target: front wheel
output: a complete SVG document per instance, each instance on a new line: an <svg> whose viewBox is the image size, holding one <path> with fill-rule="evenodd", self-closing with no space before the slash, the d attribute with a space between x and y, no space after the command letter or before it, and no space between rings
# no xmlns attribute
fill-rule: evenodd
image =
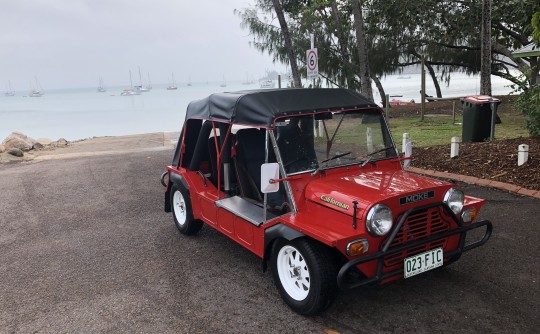
<svg viewBox="0 0 540 334"><path fill-rule="evenodd" d="M192 235L197 233L202 227L202 221L194 219L192 209L191 202L188 191L181 185L179 186L174 183L171 187L170 199L173 217L176 226L181 233L187 235Z"/></svg>
<svg viewBox="0 0 540 334"><path fill-rule="evenodd" d="M283 299L295 312L305 315L310 315L318 313L330 306L337 294L337 269L330 253L323 245L309 239L302 238L291 241L278 239L273 248L271 264L274 281Z"/></svg>

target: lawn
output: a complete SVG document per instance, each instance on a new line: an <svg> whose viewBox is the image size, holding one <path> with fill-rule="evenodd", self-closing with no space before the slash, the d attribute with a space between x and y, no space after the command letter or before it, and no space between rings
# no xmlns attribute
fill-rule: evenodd
<svg viewBox="0 0 540 334"><path fill-rule="evenodd" d="M462 116L456 116L456 124L452 124L452 115L426 115L423 122L418 115L389 118L389 123L392 134L400 150L401 149L402 137L402 133L409 133L410 138L413 143L413 147L424 147L447 144L450 145L451 138L455 136L461 138L462 136ZM515 113L499 113L502 123L496 125L495 132L495 139L502 139L522 137L528 137L529 135L525 127L526 120L523 115Z"/></svg>

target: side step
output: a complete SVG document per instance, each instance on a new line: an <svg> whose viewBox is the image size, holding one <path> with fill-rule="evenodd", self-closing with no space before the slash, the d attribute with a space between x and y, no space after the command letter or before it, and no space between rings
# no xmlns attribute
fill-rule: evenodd
<svg viewBox="0 0 540 334"><path fill-rule="evenodd" d="M237 196L227 198L215 201L215 205L220 208L222 208L248 221L254 225L258 227L264 223L264 210L262 207L255 204L241 197ZM267 221L275 218L277 216L267 211L266 218Z"/></svg>

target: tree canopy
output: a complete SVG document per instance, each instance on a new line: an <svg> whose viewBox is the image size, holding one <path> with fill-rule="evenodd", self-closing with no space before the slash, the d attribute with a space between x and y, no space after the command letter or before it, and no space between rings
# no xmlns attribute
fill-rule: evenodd
<svg viewBox="0 0 540 334"><path fill-rule="evenodd" d="M452 73L459 72L476 75L480 69L480 37L482 0L417 0L404 3L400 0L365 0L361 2L370 72L373 78L401 71L404 67L419 64L421 56L425 56L428 70L437 85L437 80L450 81ZM331 83L356 90L360 90L359 61L352 3L359 0L282 0L281 4L286 18L294 50L301 72L305 73L305 50L309 48L309 33L315 34L319 57L319 73ZM528 44L539 35L540 3L536 0L493 0L491 23L492 47L492 59L491 74L510 80L518 90L526 90L539 80L539 57L513 58L512 51ZM259 50L271 54L275 61L288 63L287 52L270 0L256 0L253 7L235 11L241 19L241 23L254 37L252 45Z"/></svg>

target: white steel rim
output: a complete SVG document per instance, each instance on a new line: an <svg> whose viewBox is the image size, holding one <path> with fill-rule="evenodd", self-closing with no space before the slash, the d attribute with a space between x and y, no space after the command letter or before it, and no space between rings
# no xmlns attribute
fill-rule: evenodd
<svg viewBox="0 0 540 334"><path fill-rule="evenodd" d="M281 248L277 256L277 269L280 281L284 289L290 297L298 301L302 301L308 296L310 289L310 274L308 266L304 257L296 248L288 245Z"/></svg>
<svg viewBox="0 0 540 334"><path fill-rule="evenodd" d="M173 198L174 213L177 221L180 225L184 225L186 221L187 215L186 210L186 206L184 198L180 191L175 191Z"/></svg>

